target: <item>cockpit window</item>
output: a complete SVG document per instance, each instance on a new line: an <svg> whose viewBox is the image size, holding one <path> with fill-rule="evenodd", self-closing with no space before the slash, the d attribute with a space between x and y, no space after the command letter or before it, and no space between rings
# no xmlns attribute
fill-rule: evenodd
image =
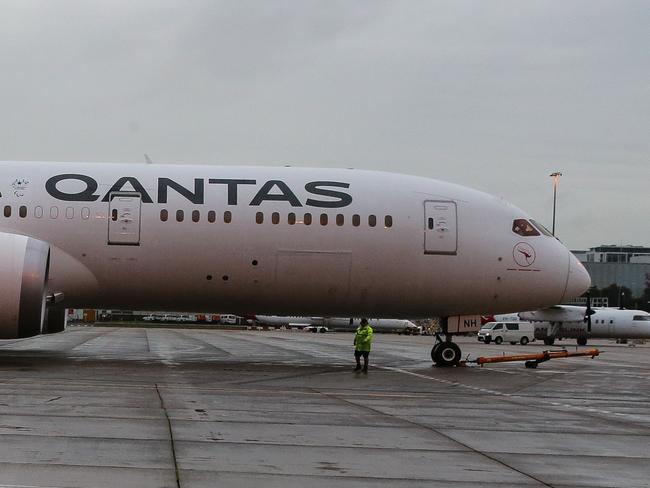
<svg viewBox="0 0 650 488"><path fill-rule="evenodd" d="M540 232L527 220L523 219L517 219L513 221L513 226L512 228L513 232L519 235L528 237L529 236L539 236Z"/></svg>
<svg viewBox="0 0 650 488"><path fill-rule="evenodd" d="M650 322L650 316L638 315L634 316L633 317L633 321L646 321Z"/></svg>
<svg viewBox="0 0 650 488"><path fill-rule="evenodd" d="M543 234L550 237L553 237L553 234L544 226L538 222L534 220L531 219L531 223Z"/></svg>

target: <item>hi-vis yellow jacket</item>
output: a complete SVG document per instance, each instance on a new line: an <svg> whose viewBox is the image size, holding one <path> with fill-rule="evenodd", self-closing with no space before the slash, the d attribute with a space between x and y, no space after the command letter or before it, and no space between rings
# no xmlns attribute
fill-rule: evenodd
<svg viewBox="0 0 650 488"><path fill-rule="evenodd" d="M363 352L369 352L371 349L371 345L373 333L373 329L368 325L366 326L359 326L356 331L354 340L355 350Z"/></svg>

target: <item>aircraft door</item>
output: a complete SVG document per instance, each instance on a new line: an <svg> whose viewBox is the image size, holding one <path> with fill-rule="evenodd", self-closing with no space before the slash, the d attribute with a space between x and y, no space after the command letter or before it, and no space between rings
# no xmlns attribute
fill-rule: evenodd
<svg viewBox="0 0 650 488"><path fill-rule="evenodd" d="M141 194L132 192L115 192L110 194L108 223L109 227L108 232L108 245L128 245L135 246L140 245L141 211Z"/></svg>
<svg viewBox="0 0 650 488"><path fill-rule="evenodd" d="M457 212L456 203L451 201L425 201L425 225L424 248L425 254L435 254L456 255L458 242L457 231Z"/></svg>
<svg viewBox="0 0 650 488"><path fill-rule="evenodd" d="M616 337L617 333L621 332L617 326L616 328L616 319L611 315L607 317L607 325L608 335L613 336L611 337ZM623 332L627 332L627 327L623 327L622 330Z"/></svg>

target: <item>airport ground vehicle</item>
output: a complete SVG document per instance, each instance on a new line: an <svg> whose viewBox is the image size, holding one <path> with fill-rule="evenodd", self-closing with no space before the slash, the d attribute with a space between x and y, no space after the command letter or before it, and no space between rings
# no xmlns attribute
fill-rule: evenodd
<svg viewBox="0 0 650 488"><path fill-rule="evenodd" d="M484 325L480 330L478 334L478 340L487 344L493 341L496 344L500 344L503 342L509 342L513 345L517 343L525 345L534 340L534 327L532 323L528 322L517 322L512 321L508 322L490 322Z"/></svg>
<svg viewBox="0 0 650 488"><path fill-rule="evenodd" d="M235 315L229 314L224 314L220 316L220 318L219 322L222 324L233 325L238 324L238 319L240 318Z"/></svg>
<svg viewBox="0 0 650 488"><path fill-rule="evenodd" d="M303 329L303 331L317 333L325 333L330 332L328 328L324 326L308 326Z"/></svg>

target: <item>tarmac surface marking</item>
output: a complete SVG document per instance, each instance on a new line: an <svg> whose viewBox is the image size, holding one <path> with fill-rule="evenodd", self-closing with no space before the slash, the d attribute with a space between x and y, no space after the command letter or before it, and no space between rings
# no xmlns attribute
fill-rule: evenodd
<svg viewBox="0 0 650 488"><path fill-rule="evenodd" d="M604 351L599 358L562 359L543 364L534 371L512 363L449 369L431 367L429 353L434 338L375 334L369 374L353 373L351 333L312 334L295 331L244 331L71 327L65 333L0 343L0 487L72 488L77 487L290 487L493 487L650 487L650 347L617 345L608 340L588 344ZM473 356L542 351L546 346L534 343L525 346L481 345L473 339L460 338L463 354Z"/></svg>

